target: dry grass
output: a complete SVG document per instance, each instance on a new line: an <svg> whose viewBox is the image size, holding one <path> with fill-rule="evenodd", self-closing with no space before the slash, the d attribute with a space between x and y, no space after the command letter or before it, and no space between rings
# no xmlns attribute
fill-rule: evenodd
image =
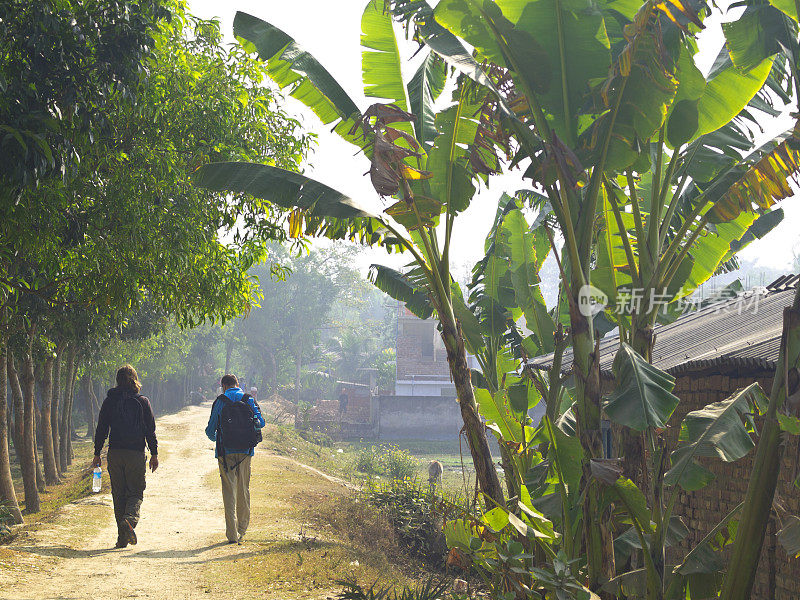
<svg viewBox="0 0 800 600"><path fill-rule="evenodd" d="M93 442L89 439L73 440L74 459L72 464L68 469L60 484L53 486L48 486L44 492L40 492L40 512L32 514L26 513L21 475L12 450L12 474L15 485L15 489L26 526L48 521L52 518L61 507L83 497L91 494L90 465L93 454ZM104 486L108 486L108 479L104 476ZM0 543L7 541L0 539Z"/></svg>
<svg viewBox="0 0 800 600"><path fill-rule="evenodd" d="M414 581L418 568L402 555L393 530L387 519L371 506L357 500L352 490L314 474L293 463L261 452L256 454L253 464L251 484L251 524L242 552L226 560L206 565L204 586L212 593L233 584L242 597L279 598L287 600L332 596L336 580L354 576L359 582L405 585ZM218 475L212 473L211 480L218 487Z"/></svg>

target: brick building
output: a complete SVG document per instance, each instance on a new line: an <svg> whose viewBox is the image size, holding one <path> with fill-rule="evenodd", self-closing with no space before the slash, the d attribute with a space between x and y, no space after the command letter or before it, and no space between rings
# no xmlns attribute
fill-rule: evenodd
<svg viewBox="0 0 800 600"><path fill-rule="evenodd" d="M775 281L764 290L717 303L687 314L670 324L657 327L652 363L676 378L674 393L682 400L669 420L667 436L670 450L674 449L682 420L687 413L727 398L736 391L758 381L769 395L779 352L783 309L792 304L799 276L786 276ZM751 597L755 600L787 600L800 598L800 561L788 556L775 537L782 519L789 515L800 515L800 490L792 484L800 472L798 436L787 436L773 514L764 543L757 577ZM700 461L716 476L704 489L691 493L679 492L674 513L681 517L690 532L671 553L671 565L700 541L728 514L744 500L755 454L752 450L745 458L732 463L725 463L716 458L704 458ZM619 337L613 336L602 340L599 348L601 373L608 392L613 386L612 363L619 345ZM541 369L552 365L552 357L543 357L534 363ZM563 364L565 373L571 368L571 356L567 353Z"/></svg>
<svg viewBox="0 0 800 600"><path fill-rule="evenodd" d="M437 321L433 319L422 320L413 314L401 303L398 307L398 319L396 343L396 375L395 394L399 396L409 396L418 397L423 396L456 397L455 388L451 381L446 352L437 328Z"/></svg>

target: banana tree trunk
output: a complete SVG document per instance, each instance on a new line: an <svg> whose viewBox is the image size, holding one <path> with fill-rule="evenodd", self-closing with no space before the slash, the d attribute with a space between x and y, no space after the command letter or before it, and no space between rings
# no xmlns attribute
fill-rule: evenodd
<svg viewBox="0 0 800 600"><path fill-rule="evenodd" d="M7 353L7 365L8 383L11 390L13 405L13 428L12 437L14 442L16 459L19 465L22 465L23 450L24 444L24 406L23 397L15 362L12 354L9 350Z"/></svg>
<svg viewBox="0 0 800 600"><path fill-rule="evenodd" d="M33 332L29 332L27 342L23 357L22 369L20 375L20 382L22 390L24 404L23 409L23 451L22 472L26 511L29 514L39 512L40 508L39 490L37 484L36 461L35 426L34 403L35 399L34 388L33 360L31 355Z"/></svg>
<svg viewBox="0 0 800 600"><path fill-rule="evenodd" d="M15 523L22 523L23 519L20 511L11 473L7 423L7 380L6 371L7 359L6 355L7 349L5 342L0 342L0 501L10 512L11 516Z"/></svg>
<svg viewBox="0 0 800 600"><path fill-rule="evenodd" d="M646 496L652 500L651 484L647 466L647 447L645 443L644 433L623 428L621 435L621 444L624 476L632 480ZM632 316L631 347L649 363L652 363L652 353L655 341L654 330L655 314L637 313Z"/></svg>
<svg viewBox="0 0 800 600"><path fill-rule="evenodd" d="M468 443L476 472L476 477L481 490L487 497L501 506L505 505L504 493L492 458L485 427L480 419L471 380L471 373L467 362L463 336L459 324L455 319L449 320L444 315L440 315L442 330L441 335L446 349L448 362L455 387Z"/></svg>
<svg viewBox="0 0 800 600"><path fill-rule="evenodd" d="M601 490L591 476L590 459L603 457L603 449L601 429L601 391L600 372L591 317L587 317L579 311L579 296L580 280L573 282L574 297L570 303L570 321L574 356L573 363L573 373L575 384L578 435L583 449L581 492L583 496L582 523L589 578L588 587L605 598L600 588L604 582L615 577L615 568L613 538L610 520L610 510L601 508Z"/></svg>
<svg viewBox="0 0 800 600"><path fill-rule="evenodd" d="M769 405L757 448L747 492L738 528L731 560L725 573L720 599L725 600L749 600L756 574L779 475L781 459L783 454L782 433L777 418L778 413L783 411L788 399L793 412L800 397L800 286L798 286L793 305L784 309L781 348L770 397Z"/></svg>

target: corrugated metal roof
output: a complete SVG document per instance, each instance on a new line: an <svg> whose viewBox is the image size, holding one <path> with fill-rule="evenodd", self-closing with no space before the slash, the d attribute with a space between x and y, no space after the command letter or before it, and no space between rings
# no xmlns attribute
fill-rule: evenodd
<svg viewBox="0 0 800 600"><path fill-rule="evenodd" d="M774 370L779 352L783 310L792 303L799 276L793 275L780 278L759 292L749 292L736 298L719 302L689 313L669 324L657 326L655 330L656 337L653 353L653 365L672 374L711 369ZM599 347L601 373L610 374L619 343L618 334L601 340ZM552 354L532 360L531 366L540 370L552 366ZM563 358L563 372L570 371L572 364L572 354L569 348Z"/></svg>

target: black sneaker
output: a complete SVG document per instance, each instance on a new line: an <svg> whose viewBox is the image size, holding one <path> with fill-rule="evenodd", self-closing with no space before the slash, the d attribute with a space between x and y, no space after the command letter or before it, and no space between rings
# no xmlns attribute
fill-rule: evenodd
<svg viewBox="0 0 800 600"><path fill-rule="evenodd" d="M123 519L123 529L127 536L127 542L132 545L137 545L137 537L133 527L127 519Z"/></svg>
<svg viewBox="0 0 800 600"><path fill-rule="evenodd" d="M115 545L115 549L121 549L127 547L128 543L128 541L121 536L119 536Z"/></svg>

